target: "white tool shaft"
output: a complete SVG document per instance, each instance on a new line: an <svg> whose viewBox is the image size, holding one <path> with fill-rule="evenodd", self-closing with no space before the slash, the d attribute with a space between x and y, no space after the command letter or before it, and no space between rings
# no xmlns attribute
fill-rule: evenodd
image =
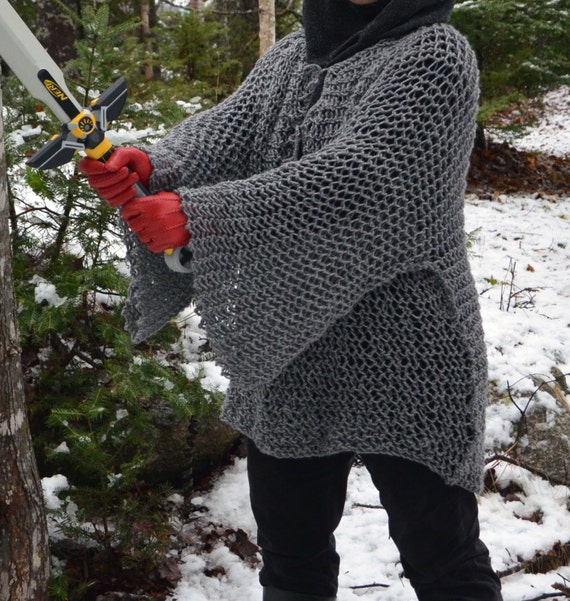
<svg viewBox="0 0 570 601"><path fill-rule="evenodd" d="M17 13L8 0L0 0L0 56L9 66L17 77L33 96L47 105L53 112L61 123L68 123L71 117L69 112L72 104L79 112L81 108L66 86L62 72ZM38 75L39 71L47 71L51 77L44 85Z"/></svg>

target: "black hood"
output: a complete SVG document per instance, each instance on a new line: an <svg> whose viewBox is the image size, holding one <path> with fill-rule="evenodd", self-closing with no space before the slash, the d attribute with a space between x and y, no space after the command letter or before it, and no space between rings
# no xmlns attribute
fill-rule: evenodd
<svg viewBox="0 0 570 601"><path fill-rule="evenodd" d="M307 49L307 62L325 66L339 62L383 39L400 37L424 25L448 21L454 4L454 0L379 0L374 4L356 5L347 0L303 0L303 15Z"/></svg>

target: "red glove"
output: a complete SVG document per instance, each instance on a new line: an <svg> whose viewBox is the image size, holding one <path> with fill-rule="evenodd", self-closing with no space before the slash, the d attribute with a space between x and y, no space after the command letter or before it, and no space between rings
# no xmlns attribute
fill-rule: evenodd
<svg viewBox="0 0 570 601"><path fill-rule="evenodd" d="M186 229L187 217L182 211L180 197L172 192L160 192L150 196L131 198L121 209L121 215L129 227L150 250L155 253L188 245L190 237L188 230Z"/></svg>
<svg viewBox="0 0 570 601"><path fill-rule="evenodd" d="M89 185L97 191L99 195L113 207L118 207L136 196L136 192L133 186L138 182L147 187L152 168L148 155L142 151L129 147L117 147L105 163L84 157L80 160L78 166L80 171L88 176Z"/></svg>

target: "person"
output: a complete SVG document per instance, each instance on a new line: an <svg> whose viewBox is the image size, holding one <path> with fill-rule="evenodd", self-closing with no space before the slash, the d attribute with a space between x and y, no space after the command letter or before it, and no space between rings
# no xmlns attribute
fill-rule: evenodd
<svg viewBox="0 0 570 601"><path fill-rule="evenodd" d="M304 29L281 39L256 65L239 89L223 102L178 124L160 141L148 147L117 149L105 164L83 158L79 164L91 184L123 217L132 278L125 310L126 325L135 342L143 341L194 300L217 357L230 381L221 417L247 437L250 494L263 561L260 577L264 601L327 601L337 595L339 564L333 534L342 516L349 470L358 455L371 474L389 518L389 533L399 550L404 570L420 601L500 601L500 583L480 538L476 496L482 485L484 414L487 396L487 365L478 298L469 267L463 228L463 199L478 100L478 75L474 55L465 39L447 23L454 3L449 0L304 0ZM184 245L192 252L189 273L169 271L161 252ZM136 197L132 185L140 180L149 190L148 196Z"/></svg>

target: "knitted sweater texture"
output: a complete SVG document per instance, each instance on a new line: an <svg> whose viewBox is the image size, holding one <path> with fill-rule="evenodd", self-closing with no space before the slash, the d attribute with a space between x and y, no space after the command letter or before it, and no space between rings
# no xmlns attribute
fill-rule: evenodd
<svg viewBox="0 0 570 601"><path fill-rule="evenodd" d="M278 457L320 456L343 451L391 454L423 463L449 482L476 491L481 485L483 424L487 385L486 358L477 295L469 269L463 227L463 192L473 138L477 98L477 72L474 57L465 40L449 25L437 24L423 27L398 39L384 40L326 68L307 63L304 33L292 34L276 45L257 65L239 90L225 102L178 125L160 142L146 149L154 166L150 188L174 190L181 196L191 232L192 274L174 274L132 237L128 241L133 276L125 316L135 342L144 339L195 299L216 355L231 381L222 416L265 452Z"/></svg>

